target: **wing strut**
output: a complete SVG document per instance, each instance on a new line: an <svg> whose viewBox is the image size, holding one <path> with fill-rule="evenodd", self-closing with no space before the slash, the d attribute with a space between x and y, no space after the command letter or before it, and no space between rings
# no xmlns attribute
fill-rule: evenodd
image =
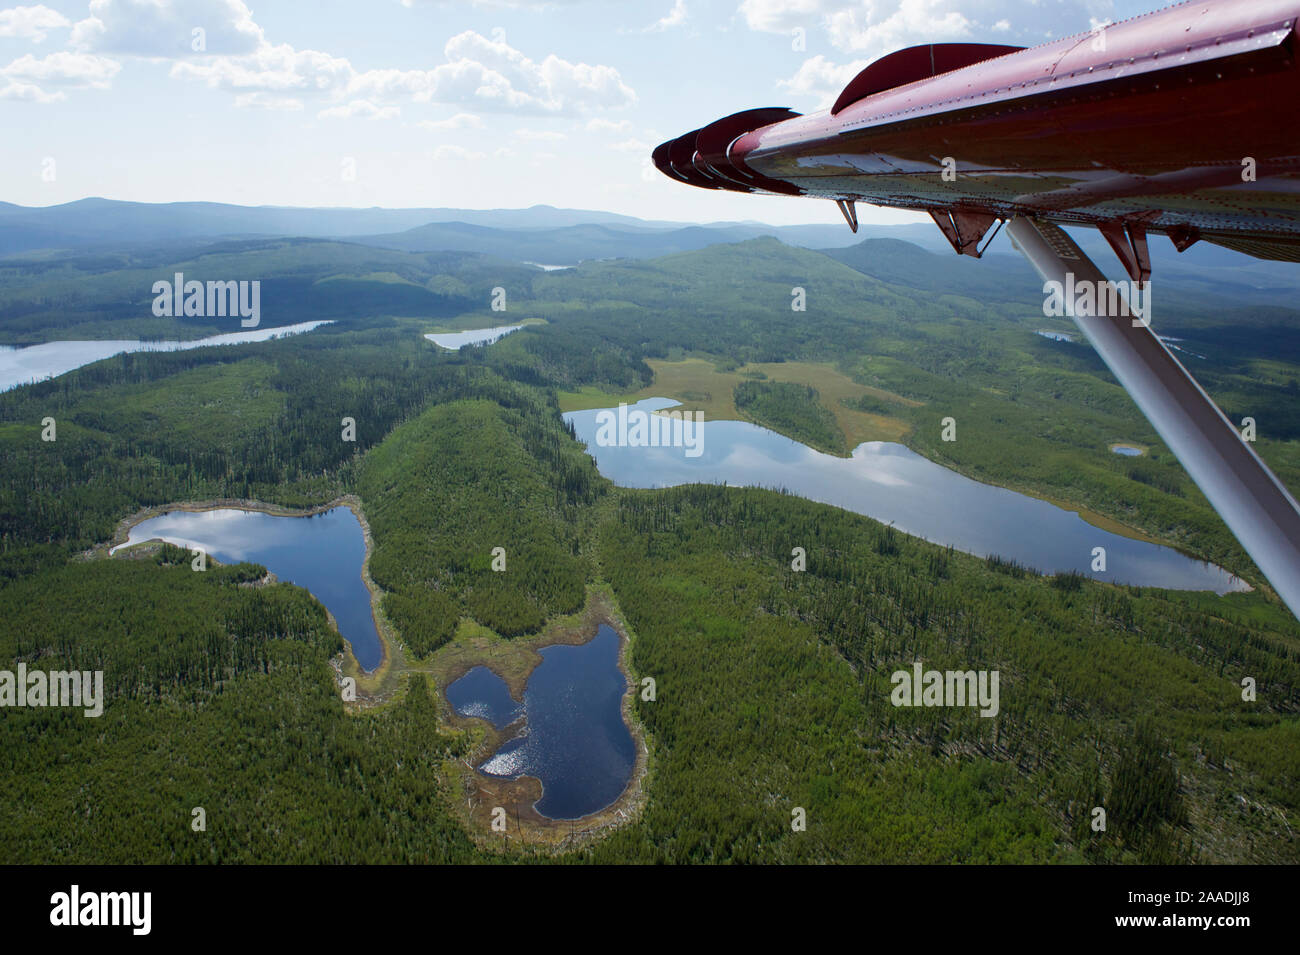
<svg viewBox="0 0 1300 955"><path fill-rule="evenodd" d="M856 234L859 226L854 199L838 199L836 201L837 205L847 222L852 232Z"/></svg>
<svg viewBox="0 0 1300 955"><path fill-rule="evenodd" d="M994 224L1000 229L1001 221L997 216L989 214L932 209L927 211L958 254L980 258L987 247L987 242L982 249L979 245L980 241ZM996 228L989 239L990 243L997 232Z"/></svg>
<svg viewBox="0 0 1300 955"><path fill-rule="evenodd" d="M1097 296L1107 279L1064 231L1052 223L1016 216L1008 225L1009 236L1045 281L1060 282L1065 289L1081 288L1083 282L1095 282L1092 303L1119 300L1116 315L1107 315L1105 307L1088 306L1079 314L1067 296L1066 310L1132 398L1293 613L1300 618L1300 506L1210 398L1149 327L1147 320L1138 319L1120 296Z"/></svg>

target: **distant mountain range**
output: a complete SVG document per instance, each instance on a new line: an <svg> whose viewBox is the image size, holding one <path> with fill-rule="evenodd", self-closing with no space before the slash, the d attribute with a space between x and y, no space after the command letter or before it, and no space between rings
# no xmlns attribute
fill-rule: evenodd
<svg viewBox="0 0 1300 955"><path fill-rule="evenodd" d="M398 233L354 237L352 241L373 246L411 252L455 250L481 252L504 258L553 265L572 265L582 261L616 258L650 258L672 253L697 250L718 244L739 242L764 236L774 236L791 245L832 247L854 238L848 230L830 226L784 227L737 225L686 226L670 229L646 228L590 223L540 230L492 228L463 222L436 222Z"/></svg>
<svg viewBox="0 0 1300 955"><path fill-rule="evenodd" d="M348 239L370 245L413 251L483 251L503 256L537 260L554 259L561 252L568 258L558 264L572 264L581 259L654 255L774 234L789 244L827 247L850 244L856 240L846 227L819 226L774 227L755 222L696 224L642 220L614 213L537 205L526 209L473 210L444 208L388 209L253 207L203 202L152 204L90 198L48 207L28 207L0 202L0 255L50 249L73 250L116 249L186 240L285 237Z"/></svg>
<svg viewBox="0 0 1300 955"><path fill-rule="evenodd" d="M558 265L613 258L648 258L772 235L788 245L822 250L855 268L889 281L970 294L992 293L1005 284L1037 281L1003 233L994 238L984 261L955 256L937 228L927 223L886 226L863 224L856 236L844 225L772 226L750 221L695 224L640 219L614 213L537 205L526 209L475 210L447 208L390 209L251 207L205 202L151 204L91 198L44 208L0 203L0 256L118 250L183 243L190 246L235 239L294 237L335 239L377 248L413 252L459 251L484 253L514 261ZM1202 242L1181 255L1161 236L1150 242L1155 274L1185 294L1203 294L1239 303L1294 307L1300 288L1300 270L1290 263L1262 262ZM1075 229L1075 237L1109 274L1121 278L1113 254L1095 230Z"/></svg>

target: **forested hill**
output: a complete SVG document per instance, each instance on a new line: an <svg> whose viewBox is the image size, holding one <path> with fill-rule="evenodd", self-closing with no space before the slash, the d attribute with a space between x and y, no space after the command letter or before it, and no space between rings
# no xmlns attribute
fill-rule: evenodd
<svg viewBox="0 0 1300 955"><path fill-rule="evenodd" d="M303 239L257 239L106 253L0 259L0 344L24 345L57 339L194 338L241 330L237 317L162 318L153 316L154 283L181 274L185 281L259 281L262 327L276 327L318 319L348 319L381 315L446 318L474 309L502 282L513 288L525 287L538 269L476 253L452 252L409 254L323 240Z"/></svg>
<svg viewBox="0 0 1300 955"><path fill-rule="evenodd" d="M1112 586L953 553L858 516L774 492L715 487L621 491L602 478L559 414L563 397L617 402L690 364L713 399L733 399L781 428L834 435L848 421L884 422L922 452L977 476L1082 503L1250 572L1230 536L1086 347L1043 339L1040 308L892 285L817 253L762 239L647 261L594 263L556 274L464 256L423 258L421 287L472 305L452 319L362 309L308 335L230 348L113 357L51 381L0 394L0 662L103 668L112 692L99 720L59 710L7 709L0 719L0 836L12 862L494 861L457 817L447 767L467 757L467 739L442 719L423 673L407 674L390 702L348 713L328 664L340 643L315 600L245 564L196 575L169 549L134 559L84 556L138 508L183 500L246 498L303 507L358 493L373 534L372 572L406 657L425 666L454 632L519 636L579 607L593 588L608 593L629 625L632 673L657 679L657 700L634 702L653 749L646 804L637 820L571 853L585 861L1296 862L1300 752L1300 626L1264 591L1221 597ZM1232 413L1262 407L1260 453L1297 487L1296 438L1280 422L1300 418L1286 346L1245 348L1208 358L1201 376ZM921 659L929 666L1000 670L1004 681L1000 716L889 706L890 673ZM411 256L338 243L262 245L288 269L324 264L361 285L391 285ZM541 318L490 347L447 352L421 338L438 323L464 328ZM1143 459L1119 459L1106 445L1121 438L1148 446ZM489 553L505 539L511 572L490 573ZM944 444L935 425L953 413L964 437ZM793 806L808 809L808 832L790 830ZM1111 814L1104 834L1088 825L1098 804ZM508 290L505 314L490 311L492 288ZM207 833L189 828L195 806L207 808ZM45 416L58 420L57 441L39 439ZM807 570L791 571L793 547L807 548ZM356 442L340 439L342 418L355 418ZM792 310L794 287L805 289L806 311ZM1255 702L1241 697L1245 677L1259 686Z"/></svg>

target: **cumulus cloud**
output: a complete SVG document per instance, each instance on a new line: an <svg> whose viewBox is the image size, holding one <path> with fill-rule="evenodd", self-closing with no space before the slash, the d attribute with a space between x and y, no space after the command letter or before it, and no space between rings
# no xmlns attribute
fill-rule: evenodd
<svg viewBox="0 0 1300 955"><path fill-rule="evenodd" d="M46 104L66 99L66 94L59 90L49 94L34 84L17 82L0 83L0 99L24 101Z"/></svg>
<svg viewBox="0 0 1300 955"><path fill-rule="evenodd" d="M594 109L628 106L637 98L613 67L570 62L552 54L538 63L510 45L499 31L490 39L474 31L464 31L448 40L443 50L446 62L426 70L379 69L357 72L346 59L311 50L296 50L288 45L264 45L248 55L181 59L172 68L172 76L200 81L221 89L310 92L329 97L389 104L404 99L473 107L483 110L515 113L524 115L569 114Z"/></svg>
<svg viewBox="0 0 1300 955"><path fill-rule="evenodd" d="M1008 33L1017 42L1028 46L1062 33L1085 32L1091 19L1115 16L1115 0L1060 0L1051 4L1035 0L741 0L736 12L751 30L787 34L799 27L811 32L819 27L830 45L839 51L879 56L905 46L965 39L979 41L997 32L1004 43Z"/></svg>
<svg viewBox="0 0 1300 955"><path fill-rule="evenodd" d="M595 110L626 107L636 103L636 95L612 66L571 61L554 54L536 60L508 43L503 30L494 29L490 38L470 29L449 38L443 48L443 61L427 68L356 70L348 59L325 52L269 42L244 0L91 0L88 16L74 24L45 6L14 7L0 12L0 35L43 37L48 29L70 26L71 50L60 56L83 57L88 73L115 74L119 65L101 54L171 61L171 76L233 93L239 105L260 106L297 101L296 109L315 98L320 117L396 117L400 102L440 103L469 109L527 115L576 115ZM9 83L41 84L41 78L30 76L30 63L15 61ZM34 92L15 86L7 96L40 99Z"/></svg>
<svg viewBox="0 0 1300 955"><path fill-rule="evenodd" d="M24 81L42 86L61 86L75 88L88 88L105 89L111 86L111 80L122 69L119 63L111 59L94 55L61 51L38 59L29 53L0 69L0 77L12 81Z"/></svg>
<svg viewBox="0 0 1300 955"><path fill-rule="evenodd" d="M627 120L620 120L616 121L601 117L597 117L589 121L586 125L586 131L596 133L625 134L632 132L633 124Z"/></svg>
<svg viewBox="0 0 1300 955"><path fill-rule="evenodd" d="M432 154L435 161L459 160L464 161L478 161L487 158L485 153L473 151L461 146L453 144L445 144L437 147Z"/></svg>
<svg viewBox="0 0 1300 955"><path fill-rule="evenodd" d="M828 14L824 22L830 42L839 50L855 53L867 53L874 57L881 56L900 48L920 43L949 41L971 38L973 23L949 0L902 0L886 15L881 15L880 9L884 4L835 11Z"/></svg>
<svg viewBox="0 0 1300 955"><path fill-rule="evenodd" d="M435 121L429 120L424 120L417 123L419 127L435 130L480 129L484 126L483 120L476 115L467 113L458 113L447 119Z"/></svg>
<svg viewBox="0 0 1300 955"><path fill-rule="evenodd" d="M1035 0L740 0L737 14L751 30L789 35L796 29L806 30L809 52L815 52L817 44L853 58L846 62L820 51L804 63L794 75L780 84L785 90L818 98L822 106L829 104L852 76L871 61L905 47L932 42L994 42L1033 45L1064 33L1083 32L1098 18L1114 12L1114 0L1060 0L1052 5Z"/></svg>
<svg viewBox="0 0 1300 955"><path fill-rule="evenodd" d="M836 63L819 54L806 60L791 78L779 82L778 86L794 94L816 98L819 108L829 107L852 78L870 63L867 59Z"/></svg>
<svg viewBox="0 0 1300 955"><path fill-rule="evenodd" d="M538 130L523 128L515 129L515 136L519 139L526 141L560 141L566 138L565 134L557 131L547 130Z"/></svg>
<svg viewBox="0 0 1300 955"><path fill-rule="evenodd" d="M650 26L646 28L644 32L661 32L682 25L689 18L685 0L675 0L674 5L668 13Z"/></svg>
<svg viewBox="0 0 1300 955"><path fill-rule="evenodd" d="M623 107L635 103L636 95L622 80L617 70L609 66L570 62L553 54L538 63L507 43L503 31L495 31L491 39L473 31L465 31L449 39L443 50L447 62L427 72L425 95L429 99L450 102L475 102L485 107L524 113L567 113L582 109Z"/></svg>
<svg viewBox="0 0 1300 955"><path fill-rule="evenodd" d="M590 2L590 0L470 0L474 5L478 6L514 9L534 9L543 10L556 7L570 6ZM448 0L399 0L402 6L412 8L423 5L445 5Z"/></svg>
<svg viewBox="0 0 1300 955"><path fill-rule="evenodd" d="M70 21L60 13L44 5L22 6L0 10L0 38L26 38L38 43L45 39L49 31L70 26Z"/></svg>
<svg viewBox="0 0 1300 955"><path fill-rule="evenodd" d="M636 102L635 93L622 81L616 69L606 66L570 62L552 54L538 63L507 43L499 30L491 39L473 31L466 31L449 39L443 50L446 62L428 70L374 70L353 74L347 93L379 101L408 97L418 102L435 102L474 107L483 110L524 114L567 114L590 109L626 106Z"/></svg>
<svg viewBox="0 0 1300 955"><path fill-rule="evenodd" d="M318 118L348 118L359 117L380 120L397 118L400 114L400 108L395 106L380 107L366 100L353 100L348 103L322 110L318 114Z"/></svg>
<svg viewBox="0 0 1300 955"><path fill-rule="evenodd" d="M214 57L175 62L170 73L174 77L198 80L213 88L240 91L341 93L345 92L355 74L347 60L312 50L296 50L285 43L277 46L265 45L250 55L237 57Z"/></svg>
<svg viewBox="0 0 1300 955"><path fill-rule="evenodd" d="M649 144L641 140L633 138L628 139L612 144L610 148L619 151L641 153L648 153L652 151L653 147Z"/></svg>
<svg viewBox="0 0 1300 955"><path fill-rule="evenodd" d="M235 105L239 108L248 108L263 109L275 111L298 111L304 108L302 101L294 97L277 95L261 91L239 94L235 99Z"/></svg>
<svg viewBox="0 0 1300 955"><path fill-rule="evenodd" d="M968 36L974 25L961 9L987 9L988 3L976 5L966 0L861 0L847 3L834 0L742 0L738 12L752 30L767 32L789 33L798 27L807 30L820 26L831 45L839 51L879 56L902 47L921 43L946 41Z"/></svg>
<svg viewBox="0 0 1300 955"><path fill-rule="evenodd" d="M827 0L742 0L737 10L751 30L787 33L798 27L807 28L820 19L827 9L837 5Z"/></svg>
<svg viewBox="0 0 1300 955"><path fill-rule="evenodd" d="M262 29L254 21L251 12L242 0L91 0L88 18L77 22L72 29L72 44L83 50L153 58L166 58L200 54L239 55L252 53L265 43Z"/></svg>

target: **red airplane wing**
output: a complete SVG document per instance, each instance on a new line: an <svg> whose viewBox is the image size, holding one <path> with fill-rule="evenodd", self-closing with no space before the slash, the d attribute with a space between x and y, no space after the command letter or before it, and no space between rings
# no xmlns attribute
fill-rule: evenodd
<svg viewBox="0 0 1300 955"><path fill-rule="evenodd" d="M1167 233L1181 250L1201 238L1259 257L1300 261L1300 77L1296 62L1297 0L1204 0L1172 7L1030 49L976 44L932 44L899 51L869 65L846 87L831 110L802 116L779 110L747 110L666 143L654 152L656 165L671 177L712 188L800 195L928 211L960 252L978 255L980 238L991 224L1017 215L1101 227L1137 279L1144 271L1145 232Z"/></svg>

